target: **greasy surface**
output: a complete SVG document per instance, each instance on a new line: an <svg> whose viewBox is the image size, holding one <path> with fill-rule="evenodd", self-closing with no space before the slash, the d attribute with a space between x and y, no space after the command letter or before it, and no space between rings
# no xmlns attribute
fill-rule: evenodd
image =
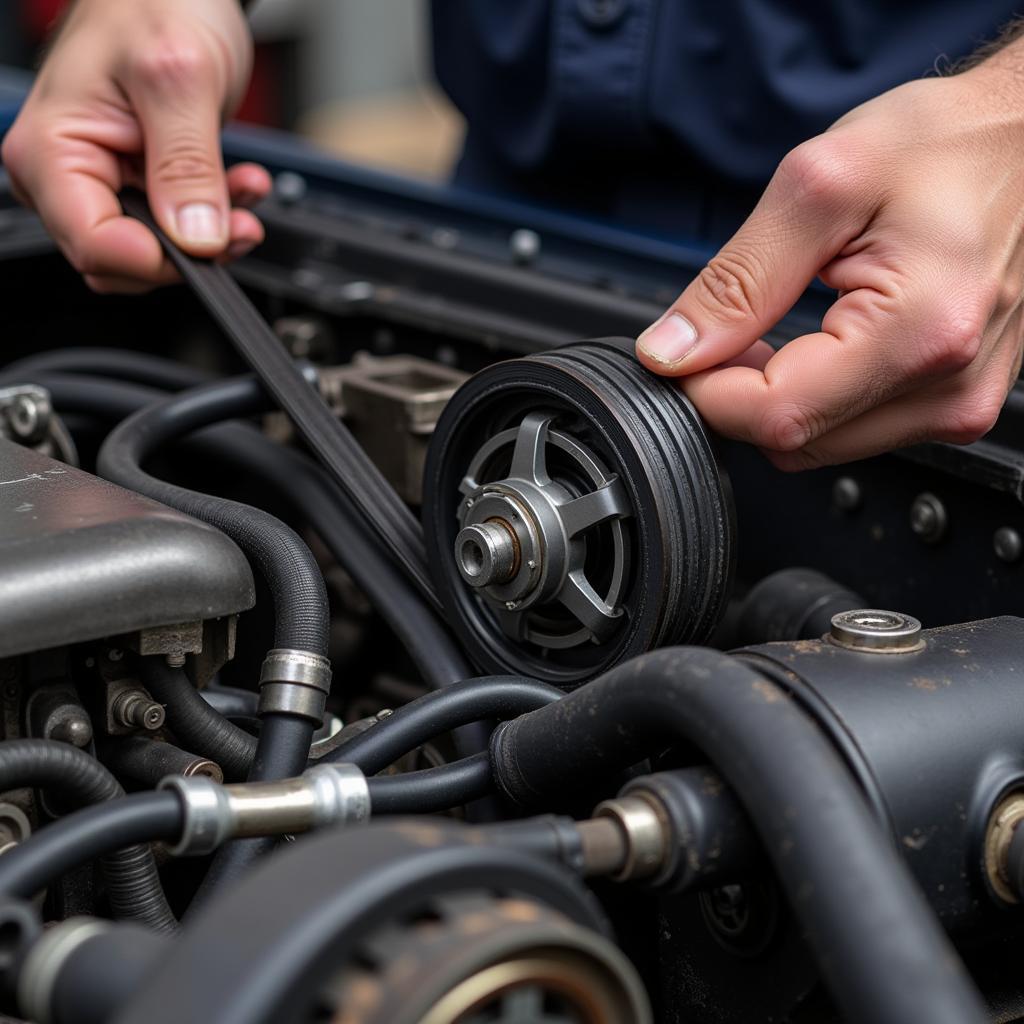
<svg viewBox="0 0 1024 1024"><path fill-rule="evenodd" d="M0 658L147 627L207 619L238 612L252 606L254 596L251 570L237 547L223 534L166 507L11 442L0 440Z"/></svg>

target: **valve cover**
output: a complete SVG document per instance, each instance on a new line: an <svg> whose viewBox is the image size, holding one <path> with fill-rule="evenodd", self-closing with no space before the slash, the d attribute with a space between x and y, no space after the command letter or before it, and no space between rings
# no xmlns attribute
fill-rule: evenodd
<svg viewBox="0 0 1024 1024"><path fill-rule="evenodd" d="M12 442L0 439L0 658L146 628L205 620L239 612L255 603L252 573L241 551L222 533L177 511Z"/></svg>

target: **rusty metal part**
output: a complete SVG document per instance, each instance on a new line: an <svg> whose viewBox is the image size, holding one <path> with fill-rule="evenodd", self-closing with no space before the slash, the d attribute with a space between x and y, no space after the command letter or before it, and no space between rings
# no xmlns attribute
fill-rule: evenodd
<svg viewBox="0 0 1024 1024"><path fill-rule="evenodd" d="M631 965L613 945L545 905L523 898L497 898L481 893L439 899L422 918L382 928L364 944L359 961L338 974L328 996L335 1003L332 1024L467 1024L539 1021L549 1024L649 1024L650 1010Z"/></svg>
<svg viewBox="0 0 1024 1024"><path fill-rule="evenodd" d="M113 700L110 709L110 715L116 723L126 729L139 729L152 732L162 728L165 718L165 708L153 699L144 689L132 687L121 690Z"/></svg>

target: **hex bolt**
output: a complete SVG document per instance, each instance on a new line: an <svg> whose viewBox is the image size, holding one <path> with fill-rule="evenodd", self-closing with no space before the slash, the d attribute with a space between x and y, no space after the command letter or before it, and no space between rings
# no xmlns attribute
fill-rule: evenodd
<svg viewBox="0 0 1024 1024"><path fill-rule="evenodd" d="M186 657L183 651L168 652L165 656L165 661L168 667L174 669L183 667L186 661Z"/></svg>
<svg viewBox="0 0 1024 1024"><path fill-rule="evenodd" d="M993 549L997 558L1004 563L1011 564L1019 560L1024 550L1024 543L1019 532L1015 529L1010 527L1001 527L994 532L993 539Z"/></svg>
<svg viewBox="0 0 1024 1024"><path fill-rule="evenodd" d="M848 476L843 476L836 479L833 485L832 492L833 504L844 512L853 512L860 507L862 502L862 495L861 488L856 480Z"/></svg>
<svg viewBox="0 0 1024 1024"><path fill-rule="evenodd" d="M113 718L122 726L152 731L159 729L164 724L165 711L162 705L152 700L146 692L140 689L127 689L118 694L113 703L111 710Z"/></svg>
<svg viewBox="0 0 1024 1024"><path fill-rule="evenodd" d="M837 646L868 653L901 654L923 649L924 641L920 636L921 624L916 618L902 613L878 609L858 609L839 613L832 617L828 640Z"/></svg>
<svg viewBox="0 0 1024 1024"><path fill-rule="evenodd" d="M909 519L912 532L923 541L930 544L937 543L945 534L948 523L948 516L944 505L941 500L931 493L926 492L919 495L914 499L910 511Z"/></svg>

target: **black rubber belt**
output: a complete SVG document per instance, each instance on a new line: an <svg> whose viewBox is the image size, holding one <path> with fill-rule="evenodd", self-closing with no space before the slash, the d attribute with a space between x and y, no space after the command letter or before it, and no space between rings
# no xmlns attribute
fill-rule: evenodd
<svg viewBox="0 0 1024 1024"><path fill-rule="evenodd" d="M289 417L302 437L361 513L371 531L375 533L420 591L439 609L440 603L427 570L422 530L419 523L315 388L310 386L289 354L245 293L223 266L185 254L170 240L154 220L143 193L127 189L120 196L125 211L151 228L183 279L227 335L238 352Z"/></svg>

